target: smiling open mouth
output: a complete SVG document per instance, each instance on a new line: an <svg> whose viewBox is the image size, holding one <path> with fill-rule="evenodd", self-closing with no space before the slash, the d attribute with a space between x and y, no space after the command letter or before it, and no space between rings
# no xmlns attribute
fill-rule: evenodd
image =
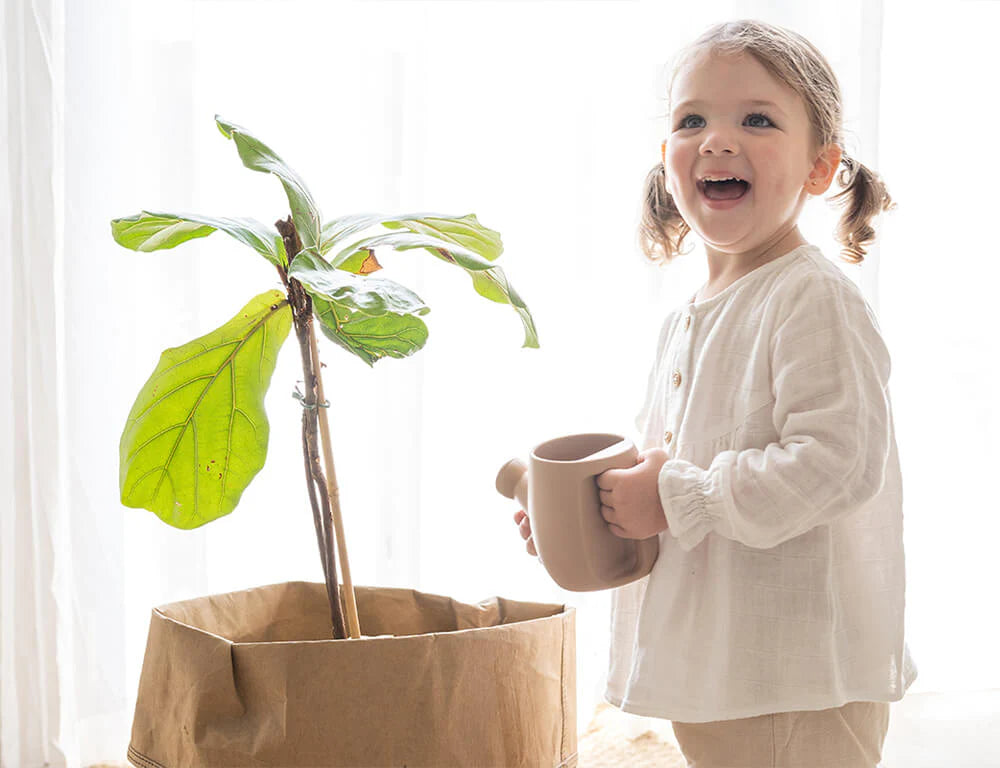
<svg viewBox="0 0 1000 768"><path fill-rule="evenodd" d="M702 180L697 183L699 190L708 198L714 200L728 200L739 199L747 192L750 187L750 183L742 180L733 179L731 180L718 181Z"/></svg>

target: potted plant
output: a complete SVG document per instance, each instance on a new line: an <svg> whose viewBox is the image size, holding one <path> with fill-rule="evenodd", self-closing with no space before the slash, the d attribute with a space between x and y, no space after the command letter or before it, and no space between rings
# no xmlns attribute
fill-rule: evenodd
<svg viewBox="0 0 1000 768"><path fill-rule="evenodd" d="M523 322L525 347L539 346L532 316L496 262L502 251L500 234L481 225L474 214L457 217L433 213L345 215L325 222L305 183L274 151L243 128L216 116L218 130L234 143L245 167L279 178L292 213L271 227L256 220L146 211L110 222L115 242L139 252L166 249L222 230L273 264L285 288L256 294L226 324L191 342L165 350L130 411L120 442L120 490L123 505L150 510L169 525L190 530L230 513L265 462L269 429L263 402L280 349L294 326L303 368L301 432L304 470L325 583L292 582L190 600L153 609L128 757L136 766L239 765L570 765L576 763L574 609L493 598L472 606L410 590L353 586L345 540L316 331L371 366L385 358L410 356L427 342L426 304L407 287L378 275L377 249L422 250L467 272L480 296L511 306Z"/></svg>

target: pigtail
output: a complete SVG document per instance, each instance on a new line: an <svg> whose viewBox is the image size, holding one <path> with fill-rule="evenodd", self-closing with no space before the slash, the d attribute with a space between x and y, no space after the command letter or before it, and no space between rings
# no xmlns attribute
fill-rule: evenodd
<svg viewBox="0 0 1000 768"><path fill-rule="evenodd" d="M668 263L680 252L680 246L691 228L683 219L666 187L664 165L659 163L651 169L646 178L643 196L643 207L639 229L639 246L645 256L653 262Z"/></svg>
<svg viewBox="0 0 1000 768"><path fill-rule="evenodd" d="M838 174L838 183L845 189L831 198L831 202L845 209L835 230L835 238L843 245L842 254L845 259L854 264L862 262L866 252L865 247L875 239L876 233L870 221L883 211L893 210L896 206L880 176L858 161L843 153L841 161L845 167Z"/></svg>

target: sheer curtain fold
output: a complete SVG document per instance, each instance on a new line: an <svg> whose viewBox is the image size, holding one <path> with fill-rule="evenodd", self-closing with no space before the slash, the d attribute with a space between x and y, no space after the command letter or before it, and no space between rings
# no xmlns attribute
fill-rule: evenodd
<svg viewBox="0 0 1000 768"><path fill-rule="evenodd" d="M5 139L2 220L2 284L5 295L0 320L0 368L9 397L0 398L0 510L3 514L0 541L0 761L4 766L71 765L74 718L70 634L64 615L70 601L68 515L65 495L63 424L65 412L62 317L62 250L64 190L63 144L64 12L62 0L13 0L3 5L3 98L0 102Z"/></svg>
<svg viewBox="0 0 1000 768"><path fill-rule="evenodd" d="M954 355L951 402L980 408L963 422L1000 428L988 391L962 397L1000 363L970 353L987 343L994 302L946 303L998 281L942 287L949 275L928 262L924 226L950 201L917 193L937 173L943 190L968 183L943 169L909 162L924 139L908 137L909 116L925 78L940 77L934 88L976 89L932 70L916 78L914 52L933 36L928 30L979 13L973 34L989 34L984 3L939 4L918 15L899 2L706 2L678 17L675 4L657 2L320 2L316 0L7 0L3 6L0 188L0 767L81 766L124 759L150 608L172 600L294 579L321 581L298 446L297 349L282 350L267 398L270 438L267 466L246 489L237 512L196 531L174 531L144 510L124 509L117 495L118 438L133 399L163 351L221 326L252 294L280 285L272 266L220 233L149 255L123 250L110 239L109 220L147 208L274 220L288 211L276 179L246 170L212 123L216 112L254 131L303 176L327 218L364 211L473 213L503 235L505 272L534 313L542 349L525 351L515 313L474 294L466 275L417 250L379 256L387 277L413 288L432 308L427 346L412 359L383 361L371 369L329 344L322 348L354 583L413 587L471 602L491 595L577 605L578 727L583 731L601 695L607 665L608 595L562 592L524 552L507 502L492 489L496 468L546 438L578 431L628 431L642 398L655 337L664 313L681 304L708 274L700 247L662 270L646 265L634 244L643 178L659 157L668 57L712 23L748 15L801 31L829 57L844 90L848 148L886 179L900 210L886 217L863 268L842 266L875 306L893 358L892 394L906 495L907 635L921 674L910 693L1000 687L1000 673L986 648L996 623L947 597L996 580L994 561L964 553L992 539L952 545L938 534L942 513L971 531L988 489L942 477L939 455L928 436L950 428L939 393L950 384L927 374L927 348ZM799 219L805 236L835 262L840 249L831 236L841 210L813 201ZM894 750L924 728L899 706ZM943 611L976 652L961 659L937 615ZM912 285L925 276L938 317L913 304ZM987 470L997 450L985 440L971 459ZM973 235L957 232L951 259L972 251ZM969 313L960 338L940 320ZM977 45L953 49L975 71ZM295 57L261 55L290 40ZM633 736L654 723L631 717Z"/></svg>

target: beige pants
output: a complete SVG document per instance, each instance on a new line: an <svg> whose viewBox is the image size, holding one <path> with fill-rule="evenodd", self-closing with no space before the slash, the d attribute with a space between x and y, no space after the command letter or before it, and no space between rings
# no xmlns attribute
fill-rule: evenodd
<svg viewBox="0 0 1000 768"><path fill-rule="evenodd" d="M816 711L792 711L739 719L700 723L672 722L672 728L689 768L875 768L880 759L889 719L889 702L849 702L841 707Z"/></svg>

